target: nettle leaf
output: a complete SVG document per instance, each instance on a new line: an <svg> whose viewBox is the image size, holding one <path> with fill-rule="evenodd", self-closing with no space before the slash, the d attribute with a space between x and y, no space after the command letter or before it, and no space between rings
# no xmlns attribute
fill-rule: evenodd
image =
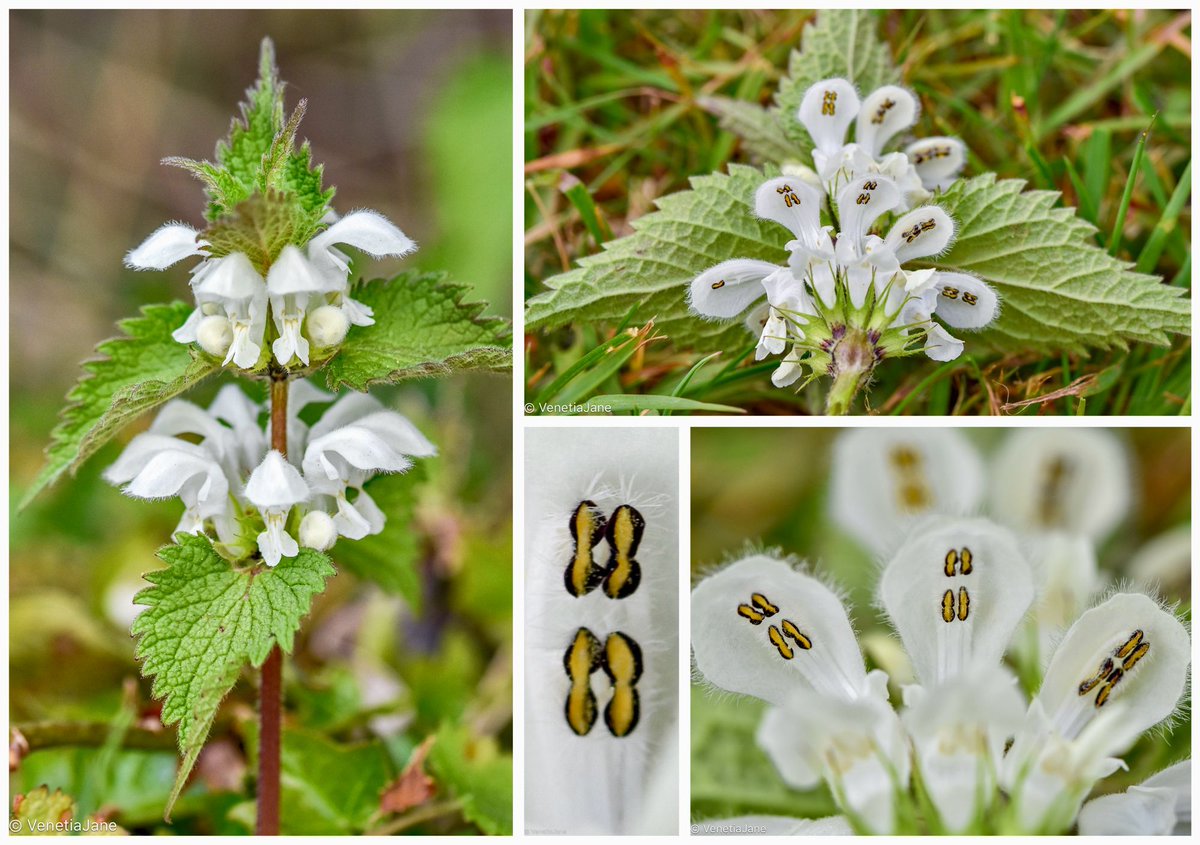
<svg viewBox="0 0 1200 845"><path fill-rule="evenodd" d="M146 606L130 630L139 639L136 652L144 676L153 677L152 693L163 701L161 720L166 727L178 723L178 743L184 757L168 806L168 816L204 743L220 703L236 681L244 664L259 668L276 645L290 653L295 632L310 609L312 598L324 589L325 580L336 573L327 556L310 549L302 549L297 557L284 559L274 569L236 570L215 551L208 537L179 534L174 545L159 550L159 557L169 565L144 576L151 585L136 596L135 603Z"/></svg>
<svg viewBox="0 0 1200 845"><path fill-rule="evenodd" d="M707 322L689 313L686 301L687 286L698 272L733 257L756 258L784 264L787 256L784 246L790 236L781 225L755 217L751 204L754 193L763 180L779 174L776 168L764 170L733 164L728 173L691 177L692 189L657 199L658 210L633 221L635 234L605 244L602 252L582 259L578 268L545 281L550 290L528 300L526 314L526 328L556 327L578 319L590 322L620 321L634 304L640 302L639 319L654 319L657 327L680 347L739 349L749 344L749 335L738 322Z"/></svg>
<svg viewBox="0 0 1200 845"><path fill-rule="evenodd" d="M281 833L300 836L333 835L350 835L364 832L378 814L381 794L395 775L396 769L385 745L378 740L352 745L337 744L316 733L289 729L284 734L281 746Z"/></svg>
<svg viewBox="0 0 1200 845"><path fill-rule="evenodd" d="M721 128L731 132L741 139L742 148L760 161L781 162L799 159L801 150L784 129L784 121L776 109L769 109L754 103L727 97L714 96L702 98L700 102L705 109L718 117Z"/></svg>
<svg viewBox="0 0 1200 845"><path fill-rule="evenodd" d="M238 252L244 253L260 274L265 274L284 247L290 244L305 244L319 230L321 223L294 197L272 189L252 196L239 204L233 212L222 217L202 232L198 237L208 243L208 254L216 258Z"/></svg>
<svg viewBox="0 0 1200 845"><path fill-rule="evenodd" d="M1000 317L983 337L1003 344L1045 349L1080 351L1086 348L1126 347L1131 340L1168 345L1170 333L1190 334L1190 302L1183 289L1166 285L1159 278L1131 271L1133 265L1115 258L1096 245L1093 226L1077 216L1074 208L1055 207L1061 195L1051 191L1023 191L1023 180L997 180L994 173L958 181L935 200L957 221L957 236L951 250L935 262L936 266L972 272L997 287L1002 307Z"/></svg>
<svg viewBox="0 0 1200 845"><path fill-rule="evenodd" d="M419 464L405 473L378 476L367 483L365 490L387 517L383 531L352 542L343 542L334 547L332 554L338 566L360 578L377 584L388 592L403 596L416 613L422 604L421 582L417 567L421 550L420 538L414 529L413 522L419 486L423 480L423 472Z"/></svg>
<svg viewBox="0 0 1200 845"><path fill-rule="evenodd" d="M473 737L467 727L446 724L439 729L429 754L428 769L440 786L444 787L461 801L463 816L488 835L512 836L512 796L513 776L511 756L501 753L492 739Z"/></svg>
<svg viewBox="0 0 1200 845"><path fill-rule="evenodd" d="M354 298L374 309L374 326L352 328L345 342L325 370L329 389L338 391L344 387L364 391L371 385L444 375L460 371L507 372L511 367L511 331L506 319L480 316L486 304L461 301L468 288L446 282L446 274L407 271L389 280L379 280L356 287Z"/></svg>
<svg viewBox="0 0 1200 845"><path fill-rule="evenodd" d="M835 77L847 78L864 95L883 85L900 83L900 73L893 62L889 46L877 37L878 17L872 10L856 9L826 9L817 12L815 23L808 23L803 29L800 47L790 54L787 75L781 82L776 95L776 112L785 134L796 147L791 156L807 159L812 147L812 141L796 117L802 99L808 88L820 80Z"/></svg>
<svg viewBox="0 0 1200 845"><path fill-rule="evenodd" d="M119 325L125 336L104 341L96 347L97 357L82 364L84 375L66 397L70 404L62 411L62 420L52 433L45 466L20 503L23 508L42 490L54 482L65 472L72 472L127 424L143 413L181 394L220 369L219 361L193 351L191 347L173 340L171 333L182 325L193 309L192 305L176 302L169 305L144 306L141 316L122 321Z"/></svg>

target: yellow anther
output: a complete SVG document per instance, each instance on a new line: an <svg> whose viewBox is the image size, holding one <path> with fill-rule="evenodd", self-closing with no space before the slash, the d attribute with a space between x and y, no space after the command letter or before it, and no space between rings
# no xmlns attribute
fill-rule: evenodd
<svg viewBox="0 0 1200 845"><path fill-rule="evenodd" d="M942 600L942 618L947 623L953 622L955 617L954 608L954 595L952 590L946 590L943 595Z"/></svg>
<svg viewBox="0 0 1200 845"><path fill-rule="evenodd" d="M773 625L769 629L768 635L770 640L776 647L779 652L780 656L786 660L790 660L794 657L794 652L788 645L779 629Z"/></svg>
<svg viewBox="0 0 1200 845"><path fill-rule="evenodd" d="M641 570L635 556L645 528L645 523L640 513L630 505L621 505L614 511L607 524L606 534L610 549L609 560L603 576L605 594L614 599L622 599L635 592L640 582Z"/></svg>
<svg viewBox="0 0 1200 845"><path fill-rule="evenodd" d="M570 519L569 528L574 544L572 559L564 574L564 581L567 592L576 597L584 595L598 586L603 577L603 570L594 564L592 551L604 535L605 523L603 515L592 501L585 500L578 505Z"/></svg>
<svg viewBox="0 0 1200 845"><path fill-rule="evenodd" d="M710 286L714 290L720 289L725 286L726 282L724 279L722 279L714 283Z"/></svg>
<svg viewBox="0 0 1200 845"><path fill-rule="evenodd" d="M970 599L968 591L964 588L960 588L958 598L958 619L965 622L968 617L970 608Z"/></svg>
<svg viewBox="0 0 1200 845"><path fill-rule="evenodd" d="M1144 634L1142 630L1136 629L1131 635L1125 643L1116 650L1115 655L1118 658L1123 659L1127 657L1141 644Z"/></svg>
<svg viewBox="0 0 1200 845"><path fill-rule="evenodd" d="M1129 671L1147 654L1150 649L1150 644L1147 642L1142 644L1123 660L1122 667L1125 671Z"/></svg>
<svg viewBox="0 0 1200 845"><path fill-rule="evenodd" d="M949 299L956 299L959 293L959 289L949 286L942 289L942 295Z"/></svg>
<svg viewBox="0 0 1200 845"><path fill-rule="evenodd" d="M966 304L972 306L976 305L978 301L978 297L974 294L969 292L964 292L962 296L962 301Z"/></svg>
<svg viewBox="0 0 1200 845"><path fill-rule="evenodd" d="M872 119L872 124L878 125L882 123L888 111L896 105L895 101L886 98L885 101L880 105Z"/></svg>
<svg viewBox="0 0 1200 845"><path fill-rule="evenodd" d="M1101 664L1097 673L1081 682L1078 688L1078 694L1081 696L1085 695L1093 689L1111 673L1114 669L1114 661L1110 658L1106 658Z"/></svg>
<svg viewBox="0 0 1200 845"><path fill-rule="evenodd" d="M968 575L972 573L973 569L973 555L969 548L964 547L960 553L960 572L964 575Z"/></svg>
<svg viewBox="0 0 1200 845"><path fill-rule="evenodd" d="M837 91L825 91L822 104L822 115L834 115L836 112Z"/></svg>
<svg viewBox="0 0 1200 845"><path fill-rule="evenodd" d="M600 666L600 643L588 628L579 628L564 656L564 668L571 682L565 708L566 721L573 732L581 736L589 733L596 719L596 702L590 686L590 675Z"/></svg>
<svg viewBox="0 0 1200 845"><path fill-rule="evenodd" d="M749 605L745 604L739 604L737 608L738 615L746 619L752 624L757 625L761 623L765 617L759 612Z"/></svg>
<svg viewBox="0 0 1200 845"><path fill-rule="evenodd" d="M944 573L948 577L953 577L956 573L956 569L959 559L958 552L952 549L947 552L945 559Z"/></svg>
<svg viewBox="0 0 1200 845"><path fill-rule="evenodd" d="M803 650L808 650L812 648L812 643L810 639L800 631L796 625L787 619L781 621L780 626L784 634L789 637Z"/></svg>
<svg viewBox="0 0 1200 845"><path fill-rule="evenodd" d="M605 709L605 722L611 734L616 737L625 737L633 731L639 720L640 712L638 691L635 686L643 671L641 647L630 637L620 632L614 632L607 637L602 658L602 666L613 686L612 697Z"/></svg>
<svg viewBox="0 0 1200 845"><path fill-rule="evenodd" d="M777 613L779 609L769 601L765 595L756 592L751 594L751 603L766 616L773 616Z"/></svg>

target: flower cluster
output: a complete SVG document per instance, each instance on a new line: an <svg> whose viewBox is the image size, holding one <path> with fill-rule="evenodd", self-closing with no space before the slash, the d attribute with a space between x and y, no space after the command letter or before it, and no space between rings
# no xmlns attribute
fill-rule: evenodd
<svg viewBox="0 0 1200 845"><path fill-rule="evenodd" d="M1060 833L1076 825L1081 833L1168 833L1188 817L1190 763L1182 763L1121 794L1083 803L1095 784L1124 764L1120 758L1142 733L1172 718L1187 690L1191 647L1189 632L1170 610L1142 592L1124 589L1096 598L1097 579L1084 580L1068 602L1057 595L1064 573L1094 568L1094 558L1078 552L1114 527L1127 505L1128 470L1120 447L1102 432L1029 429L1013 435L1001 450L991 511L1008 526L966 514L976 510L986 489L982 460L954 431L850 431L837 445L831 498L838 521L884 559L877 595L907 654L868 672L843 601L828 585L784 559L758 553L701 579L692 594L692 640L696 671L712 686L769 702L756 738L788 784L802 789L826 782L845 817L820 821L822 828L882 833L928 829L938 832ZM1047 602L1070 615L1047 643L1058 640L1028 699L1004 658L1015 661L1021 624L1031 613L1042 623ZM771 830L797 830L795 819L766 820ZM891 705L888 682L902 684L902 708Z"/></svg>
<svg viewBox="0 0 1200 845"><path fill-rule="evenodd" d="M160 227L126 257L127 266L141 270L162 270L186 258L199 255L204 259L192 269L191 286L198 308L172 336L181 343L196 343L207 353L241 369L256 369L272 357L280 367L308 366L312 355L341 344L351 325L368 326L374 323L371 309L349 297L349 258L337 245L353 246L375 257L408 255L417 245L379 213L365 210L350 213L313 237L304 249L290 243L282 248L268 268L257 268L243 251L213 256L203 234L184 224L170 223ZM272 338L270 355L265 353L266 342Z"/></svg>
<svg viewBox="0 0 1200 845"><path fill-rule="evenodd" d="M291 383L287 424L288 457L270 448L269 436L262 419L270 407L254 402L233 384L223 387L207 410L183 399L166 403L147 432L136 435L103 477L132 497L144 499L180 498L186 509L176 531L214 534L224 555L241 560L257 550L268 567L297 554L301 546L325 551L340 537L357 539L383 531L385 516L363 487L375 474L407 471L415 458L434 456L436 449L409 420L365 394L348 394L336 400L310 428L299 416L305 405L333 402L334 397L302 380Z"/></svg>
<svg viewBox="0 0 1200 845"><path fill-rule="evenodd" d="M747 328L759 338L755 359L788 352L771 379L777 387L790 386L811 369L810 379L826 373L852 398L881 359L911 354L918 342L931 359L950 362L961 354L964 344L943 327L978 330L995 320L999 304L996 294L984 281L965 273L903 267L907 263L936 256L948 249L955 235L955 222L940 206L925 203L933 191L949 186L963 166L966 151L959 140L940 136L911 143L903 152L882 153L886 144L916 122L919 106L914 94L898 86L883 86L860 101L854 86L842 78L816 82L804 95L797 117L813 139L813 170L785 167L785 176L765 181L754 194L754 214L785 226L794 238L785 245L790 257L785 267L751 258L727 260L699 274L690 284L689 301L695 314L716 320L745 316ZM855 123L855 143L844 143L850 124ZM830 214L834 225L822 225L822 211ZM881 220L884 237L872 231Z"/></svg>
<svg viewBox="0 0 1200 845"><path fill-rule="evenodd" d="M884 154L883 149L895 136L914 126L919 116L919 102L913 93L901 86L889 85L878 88L860 101L854 86L846 79L832 78L816 82L806 91L797 116L814 143L813 160L819 185L830 195L836 195L840 186L864 176L881 175L896 183L902 195L898 207L901 212L928 199L931 191L947 188L965 164L965 147L959 139L948 137L932 137L911 142L901 151ZM855 126L855 142L845 144L845 136L852 122Z"/></svg>

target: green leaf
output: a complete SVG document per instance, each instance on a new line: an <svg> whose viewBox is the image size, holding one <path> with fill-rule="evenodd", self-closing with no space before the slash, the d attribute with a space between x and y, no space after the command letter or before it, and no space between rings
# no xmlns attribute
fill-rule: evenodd
<svg viewBox="0 0 1200 845"><path fill-rule="evenodd" d="M428 770L440 785L446 788L461 801L463 816L489 835L512 836L512 793L513 781L512 758L497 749L493 740L474 738L467 727L446 724L439 729L428 759Z"/></svg>
<svg viewBox="0 0 1200 845"><path fill-rule="evenodd" d="M635 303L641 302L639 319L654 319L656 328L683 349L690 344L708 350L719 348L733 350L746 345L749 335L739 323L703 321L687 312L686 287L698 272L735 256L785 263L788 234L780 225L755 217L751 205L755 191L764 179L779 173L771 167L765 172L742 165L730 165L729 173L692 177L692 189L658 199L658 210L635 220L635 234L606 243L602 252L582 259L578 268L545 281L550 290L528 300L526 314L526 328L556 327L575 320L593 322L620 321Z"/></svg>
<svg viewBox="0 0 1200 845"><path fill-rule="evenodd" d="M583 412L589 414L615 412L613 413L629 412L636 413L647 410L692 412L731 413L746 413L745 409L721 404L708 403L676 396L653 394L614 394L594 396L586 401Z"/></svg>
<svg viewBox="0 0 1200 845"><path fill-rule="evenodd" d="M785 118L775 109L768 109L754 103L727 97L714 96L701 99L701 105L708 111L718 117L721 128L733 133L741 139L742 147L759 160L778 163L799 158L802 150L790 139L784 128Z"/></svg>
<svg viewBox="0 0 1200 845"><path fill-rule="evenodd" d="M178 742L184 757L167 810L168 815L204 743L220 703L247 662L259 668L276 645L290 653L295 632L309 611L312 598L324 589L325 579L336 573L326 555L304 548L297 557L284 559L275 568L235 571L204 536L179 534L174 545L162 548L158 555L169 567L145 575L151 586L138 593L134 602L146 606L130 630L139 640L136 654L142 664L142 674L153 678L152 694L163 701L161 718L165 727L178 723Z"/></svg>
<svg viewBox="0 0 1200 845"><path fill-rule="evenodd" d="M53 826L73 819L76 809L75 800L58 789L51 792L44 785L17 797L14 801L13 819L20 822L21 826L11 833L27 835L53 835Z"/></svg>
<svg viewBox="0 0 1200 845"><path fill-rule="evenodd" d="M878 17L873 11L860 9L827 9L817 12L816 21L805 26L801 38L800 49L791 51L787 75L781 82L776 97L776 111L785 133L797 148L792 155L807 157L812 148L812 141L796 117L803 96L814 83L832 77L842 77L852 82L863 96L883 85L900 83L900 74L893 62L888 45L877 37Z"/></svg>
<svg viewBox="0 0 1200 845"><path fill-rule="evenodd" d="M445 274L408 271L392 279L375 281L354 289L354 297L374 310L375 325L354 328L326 369L328 387L334 391L346 387L364 392L371 385L444 375L466 370L505 372L511 368L511 332L505 319L480 316L486 304L462 302L466 287L445 282Z"/></svg>
<svg viewBox="0 0 1200 845"><path fill-rule="evenodd" d="M20 503L23 508L43 489L53 483L65 472L72 471L116 434L125 425L143 413L179 395L220 369L219 361L194 352L190 346L175 341L170 334L183 323L194 307L181 302L144 307L140 316L119 323L124 336L102 342L96 349L97 357L81 365L85 374L67 396L69 404L62 413L61 423L52 432L46 464Z"/></svg>
<svg viewBox="0 0 1200 845"><path fill-rule="evenodd" d="M387 517L383 532L354 541L345 541L334 547L332 554L338 566L359 578L376 583L386 591L403 596L415 612L420 609L422 599L420 578L417 568L421 547L420 539L412 526L417 497L417 489L423 480L423 473L418 464L405 473L379 476L367 483L365 489Z"/></svg>
<svg viewBox="0 0 1200 845"><path fill-rule="evenodd" d="M288 729L283 735L281 769L281 822L283 834L310 836L356 834L365 831L379 810L381 794L396 773L396 769L383 743L376 741L347 745L337 744L316 733Z"/></svg>
<svg viewBox="0 0 1200 845"><path fill-rule="evenodd" d="M1184 290L1164 284L1159 278L1131 271L1132 264L1118 260L1096 246L1094 226L1078 217L1072 208L1056 207L1060 194L1049 191L1023 191L1023 180L997 180L994 173L958 181L936 200L956 221L958 234L951 250L935 262L935 266L972 272L994 285L1001 299L1001 315L983 337L1008 346L1075 351L1091 348L1125 348L1132 340L1167 345L1172 333L1190 334L1190 301L1181 295Z"/></svg>

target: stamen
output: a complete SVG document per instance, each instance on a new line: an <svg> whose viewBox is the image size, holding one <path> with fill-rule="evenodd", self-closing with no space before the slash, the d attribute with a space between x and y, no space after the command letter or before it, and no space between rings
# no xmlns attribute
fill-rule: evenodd
<svg viewBox="0 0 1200 845"><path fill-rule="evenodd" d="M578 505L569 522L569 528L574 544L572 559L564 572L564 581L567 592L576 597L583 596L600 584L604 576L604 571L593 562L592 551L604 535L605 523L603 515L592 501L585 500Z"/></svg>
<svg viewBox="0 0 1200 845"><path fill-rule="evenodd" d="M610 546L609 560L603 576L604 592L609 598L622 599L634 593L640 583L641 571L635 556L644 531L645 522L640 513L630 505L621 505L614 512L606 525L606 537Z"/></svg>
<svg viewBox="0 0 1200 845"><path fill-rule="evenodd" d="M1115 654L1116 657L1123 659L1127 657L1140 645L1144 635L1142 630L1137 629L1123 645L1119 647Z"/></svg>
<svg viewBox="0 0 1200 845"><path fill-rule="evenodd" d="M1134 652L1124 659L1122 667L1125 671L1128 671L1147 654L1150 648L1149 643L1142 643Z"/></svg>
<svg viewBox="0 0 1200 845"><path fill-rule="evenodd" d="M787 619L781 621L781 627L785 635L791 638L801 649L808 650L812 648L812 643L810 639L800 631L796 625Z"/></svg>
<svg viewBox="0 0 1200 845"><path fill-rule="evenodd" d="M722 279L710 285L712 289L715 290L722 288L727 282L723 279Z"/></svg>
<svg viewBox="0 0 1200 845"><path fill-rule="evenodd" d="M761 593L752 593L751 598L751 603L766 616L773 616L779 611L778 607L774 605Z"/></svg>
<svg viewBox="0 0 1200 845"><path fill-rule="evenodd" d="M590 686L590 675L598 669L600 664L600 642L588 628L579 628L564 656L564 668L571 682L565 706L566 721L576 735L583 736L589 733L596 719L596 701Z"/></svg>
<svg viewBox="0 0 1200 845"><path fill-rule="evenodd" d="M958 552L952 548L946 553L944 572L947 577L953 577L956 573L956 568L959 559Z"/></svg>
<svg viewBox="0 0 1200 845"><path fill-rule="evenodd" d="M972 573L973 569L972 563L973 559L973 555L969 548L964 547L961 551L960 556L960 573L964 575L968 575Z"/></svg>
<svg viewBox="0 0 1200 845"><path fill-rule="evenodd" d="M963 292L962 300L966 305L975 306L978 301L977 295L969 292Z"/></svg>
<svg viewBox="0 0 1200 845"><path fill-rule="evenodd" d="M920 454L906 446L901 446L891 451L890 460L898 484L901 509L908 513L917 513L925 510L933 503L926 483Z"/></svg>
<svg viewBox="0 0 1200 845"><path fill-rule="evenodd" d="M768 633L770 641L775 645L778 650L781 657L786 660L791 660L794 656L793 650L789 647L780 631L776 626L772 625L769 629Z"/></svg>
<svg viewBox="0 0 1200 845"><path fill-rule="evenodd" d="M790 185L786 184L775 190L782 196L785 202L785 207L790 208L794 206L799 206L801 202L798 196Z"/></svg>
<svg viewBox="0 0 1200 845"><path fill-rule="evenodd" d="M896 105L895 101L891 99L886 99L877 110L871 121L874 125L882 124L887 112Z"/></svg>
<svg viewBox="0 0 1200 845"><path fill-rule="evenodd" d="M824 91L821 114L824 115L835 115L836 111L837 91Z"/></svg>
<svg viewBox="0 0 1200 845"><path fill-rule="evenodd" d="M942 618L947 623L953 622L955 617L954 610L954 595L952 590L946 590L943 595L942 600Z"/></svg>
<svg viewBox="0 0 1200 845"><path fill-rule="evenodd" d="M871 196L870 191L875 191L878 187L878 183L872 180L864 183L862 187L863 193L860 193L856 199L856 204L863 205L869 203Z"/></svg>
<svg viewBox="0 0 1200 845"><path fill-rule="evenodd" d="M965 587L959 589L958 604L958 619L965 622L968 617L970 606L970 597Z"/></svg>
<svg viewBox="0 0 1200 845"><path fill-rule="evenodd" d="M746 619L752 624L757 625L761 623L765 617L748 604L739 604L737 608L738 615Z"/></svg>
<svg viewBox="0 0 1200 845"><path fill-rule="evenodd" d="M1144 632L1137 628L1122 645L1115 649L1111 657L1106 657L1102 662L1096 674L1086 679L1080 683L1078 690L1080 696L1085 695L1100 685L1095 701L1096 708L1102 707L1109 699L1116 686L1150 650L1150 643L1144 640ZM1121 665L1117 667L1115 659L1122 661Z"/></svg>
<svg viewBox="0 0 1200 845"><path fill-rule="evenodd" d="M641 676L643 669L641 648L635 640L621 632L614 632L607 637L602 658L602 667L612 683L612 696L605 709L605 723L613 737L627 737L637 725L640 717L640 703L636 684Z"/></svg>

